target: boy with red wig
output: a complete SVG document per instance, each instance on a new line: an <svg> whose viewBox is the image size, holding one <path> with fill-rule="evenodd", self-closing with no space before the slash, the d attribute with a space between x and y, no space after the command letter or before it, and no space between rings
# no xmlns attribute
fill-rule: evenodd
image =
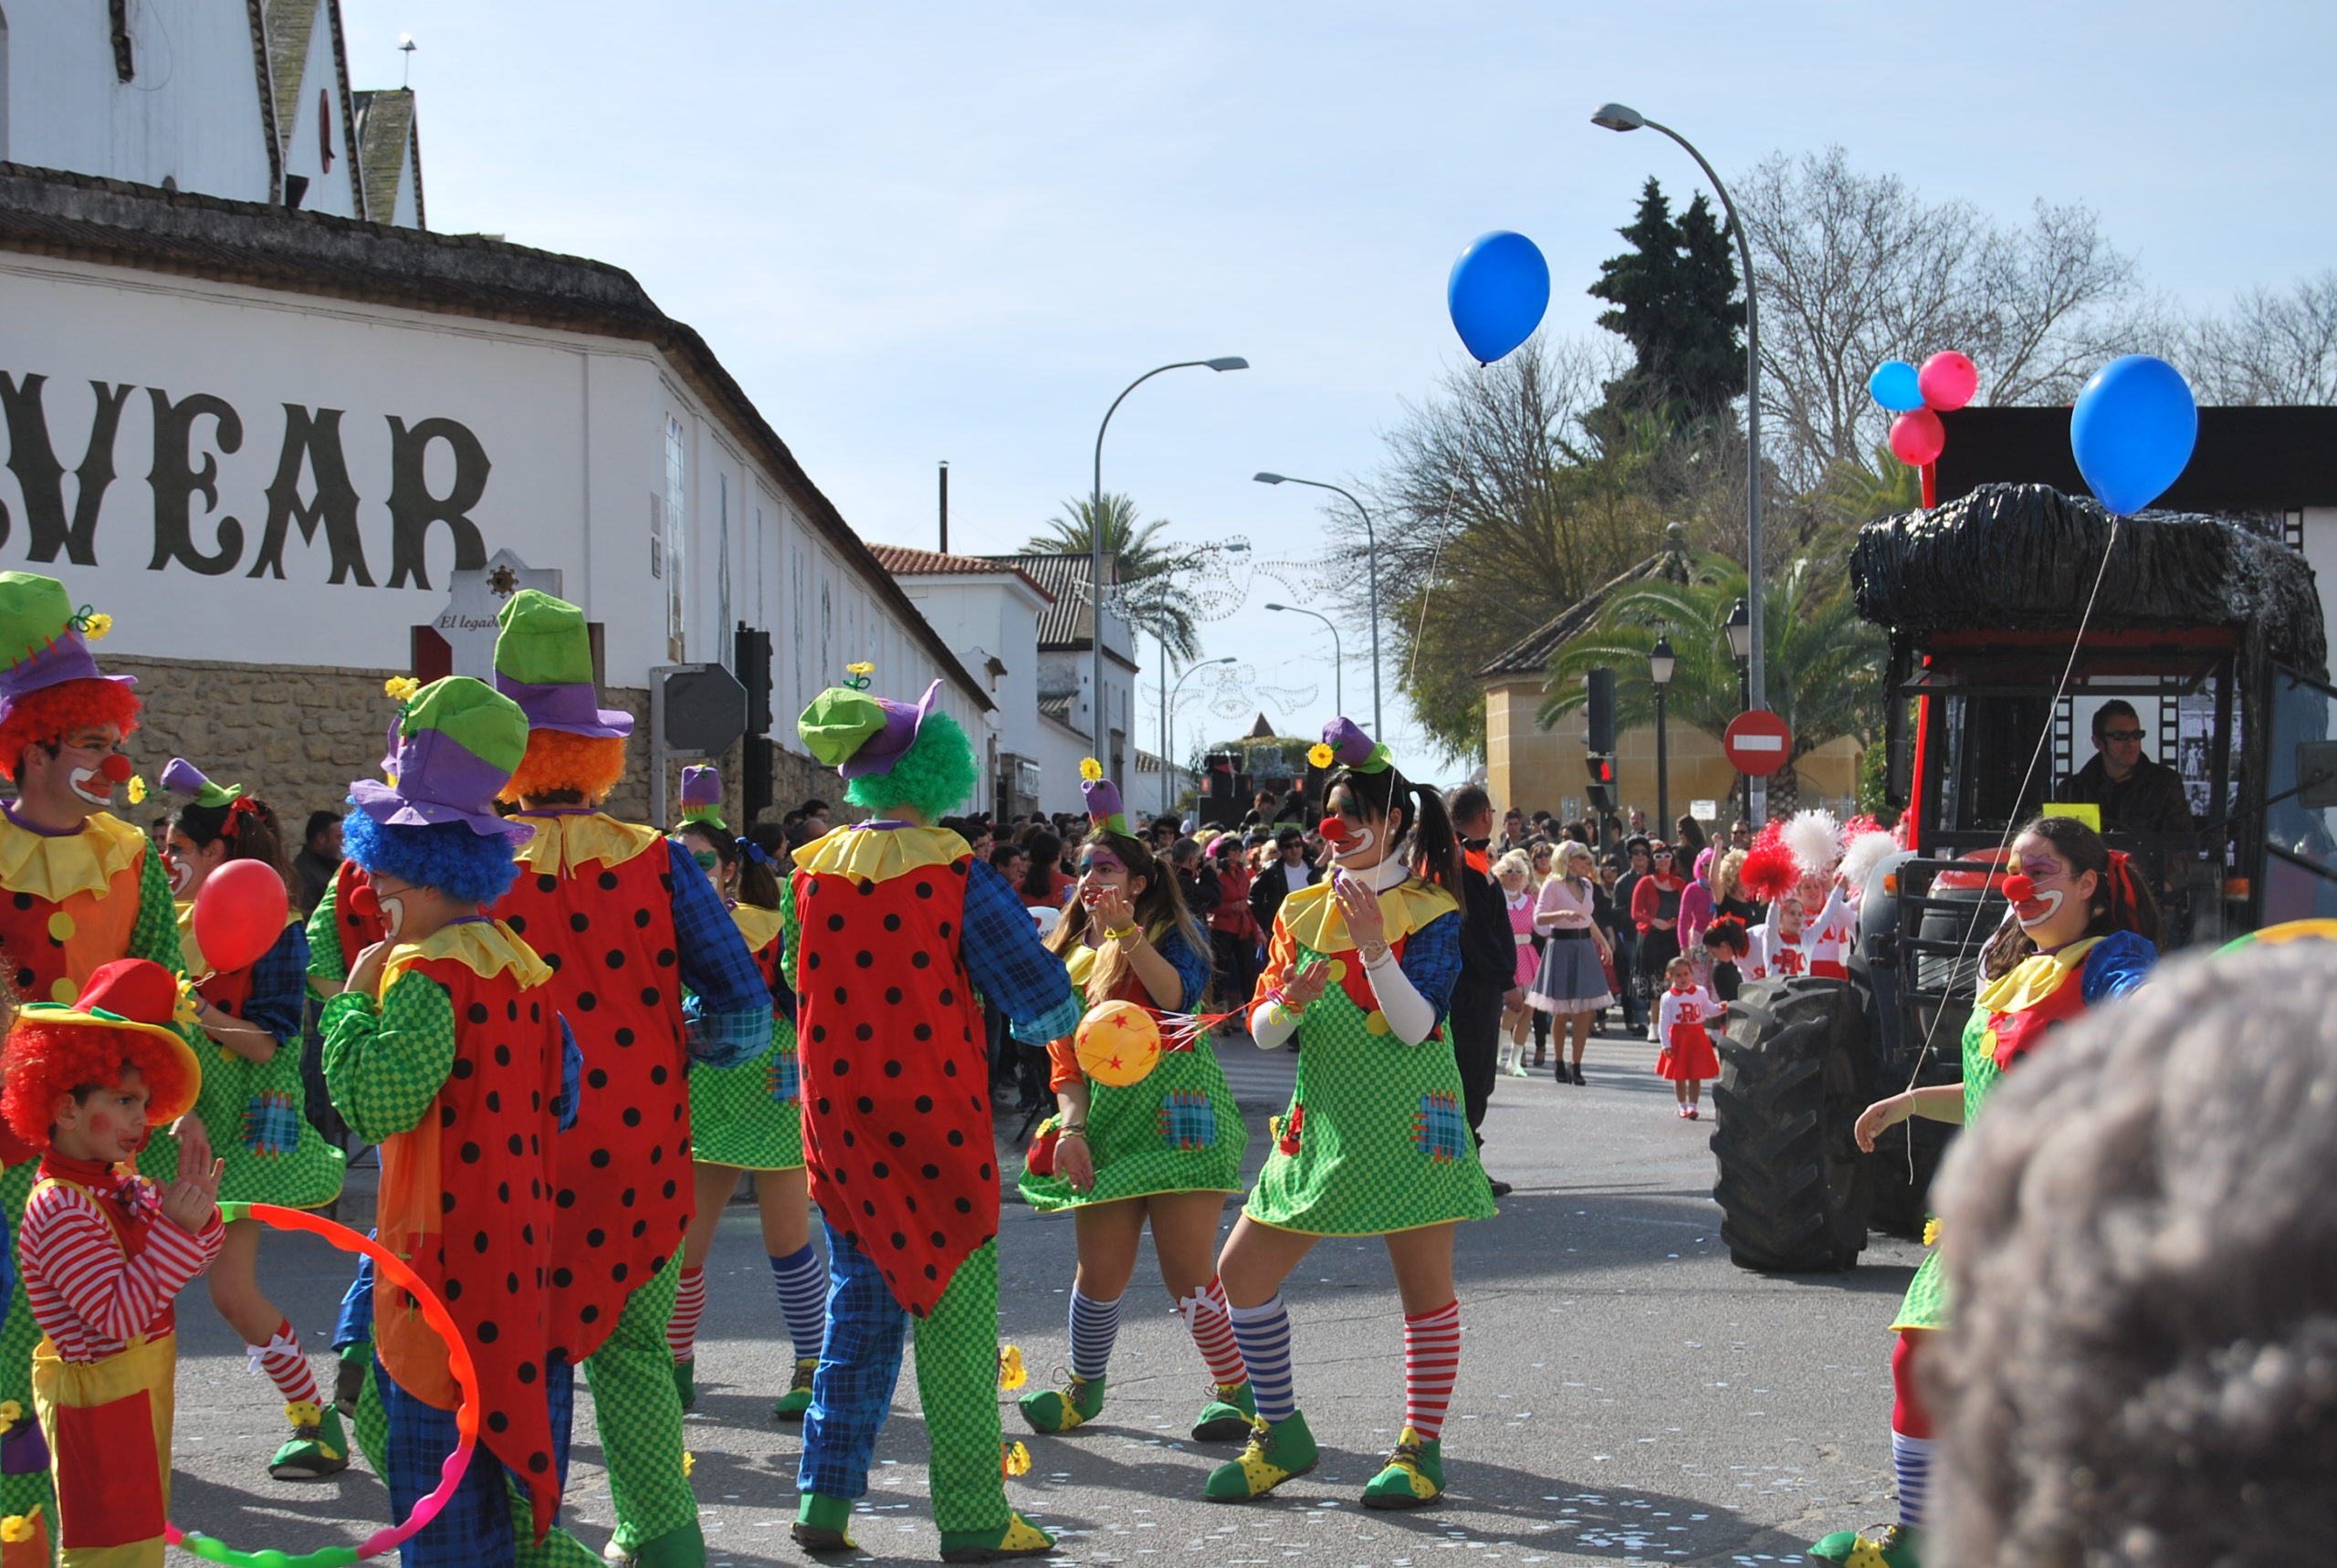
<svg viewBox="0 0 2337 1568"><path fill-rule="evenodd" d="M40 1336L30 1371L33 1400L51 1455L63 1568L161 1568L170 1477L175 1357L173 1297L217 1257L225 1234L215 1199L222 1168L193 1124L179 1143L176 1180L168 1187L133 1172L152 1126L172 1123L193 1107L202 1078L195 1056L173 1025L181 996L176 977L152 962L131 957L101 966L75 1001L25 1003L0 1061L0 1109L14 1136L42 1154L18 1237L23 1282ZM39 1512L12 1518L6 1534L40 1543L32 1556L46 1562L46 1520Z"/></svg>
<svg viewBox="0 0 2337 1568"><path fill-rule="evenodd" d="M131 678L102 676L87 645L110 629L110 618L74 604L61 582L37 573L0 571L0 774L15 782L18 797L0 808L0 977L22 1001L72 1002L101 965L131 956L152 960L174 974L183 967L167 873L144 833L108 812L113 790L132 770L119 747L138 721ZM49 1458L37 1424L21 1421L0 1440L0 1514L30 1518L50 1500ZM29 1407L31 1361L38 1329L20 1291L0 1329L0 1401ZM35 1178L36 1148L0 1130L0 1201L9 1220L19 1219Z"/></svg>

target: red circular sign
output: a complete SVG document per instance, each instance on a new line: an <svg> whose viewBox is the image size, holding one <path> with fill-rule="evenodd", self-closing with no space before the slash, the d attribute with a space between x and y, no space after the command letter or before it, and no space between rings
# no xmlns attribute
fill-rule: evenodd
<svg viewBox="0 0 2337 1568"><path fill-rule="evenodd" d="M1769 710L1750 710L1731 722L1723 737L1724 751L1735 769L1748 776L1765 778L1780 771L1791 756L1791 733L1784 719Z"/></svg>

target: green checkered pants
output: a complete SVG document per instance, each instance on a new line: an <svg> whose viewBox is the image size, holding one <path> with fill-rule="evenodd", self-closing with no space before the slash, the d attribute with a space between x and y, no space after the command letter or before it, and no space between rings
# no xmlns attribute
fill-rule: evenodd
<svg viewBox="0 0 2337 1568"><path fill-rule="evenodd" d="M675 1307L679 1270L679 1249L658 1273L630 1295L611 1335L583 1364L610 1482L617 1522L614 1542L629 1554L645 1543L680 1531L697 1531L697 1506L684 1469L683 1412L665 1330ZM677 1543L658 1552L659 1568L703 1568L703 1541L692 1552Z"/></svg>

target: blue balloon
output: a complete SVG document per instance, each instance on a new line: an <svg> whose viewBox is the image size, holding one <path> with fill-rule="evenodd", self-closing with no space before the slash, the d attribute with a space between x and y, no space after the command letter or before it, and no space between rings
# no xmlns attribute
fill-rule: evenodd
<svg viewBox="0 0 2337 1568"><path fill-rule="evenodd" d="M2183 472L2194 449L2197 432L2197 408L2190 388L2174 366L2152 356L2130 355L2117 359L2096 372L2077 399L2070 428L2073 456L2095 497L2113 514L2137 513L2164 493Z"/></svg>
<svg viewBox="0 0 2337 1568"><path fill-rule="evenodd" d="M1494 231L1477 238L1456 261L1448 282L1448 306L1452 323L1471 354L1484 365L1499 361L1525 341L1540 324L1550 298L1550 276L1546 258L1530 239L1512 231Z"/></svg>
<svg viewBox="0 0 2337 1568"><path fill-rule="evenodd" d="M1896 413L1911 412L1924 405L1917 369L1908 362L1895 360L1881 363L1871 375L1868 385L1871 397L1882 408Z"/></svg>

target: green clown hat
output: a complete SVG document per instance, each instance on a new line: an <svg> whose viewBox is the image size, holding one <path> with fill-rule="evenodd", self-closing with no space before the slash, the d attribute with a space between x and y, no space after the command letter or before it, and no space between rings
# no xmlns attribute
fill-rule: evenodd
<svg viewBox="0 0 2337 1568"><path fill-rule="evenodd" d="M530 727L599 738L628 737L634 720L626 712L598 709L588 623L580 607L535 590L521 590L511 597L498 615L498 632L494 648L495 689L519 704Z"/></svg>
<svg viewBox="0 0 2337 1568"><path fill-rule="evenodd" d="M827 688L820 693L800 716L797 728L808 749L823 764L834 767L846 780L888 770L907 753L938 700L942 684L937 678L916 705L877 697L860 685ZM849 667L856 682L865 682L869 675L866 664Z"/></svg>
<svg viewBox="0 0 2337 1568"><path fill-rule="evenodd" d="M0 571L0 718L16 701L34 692L72 681L105 679L127 687L137 684L131 676L101 676L86 642L105 636L111 620L85 607L76 610L63 584L56 579L30 572Z"/></svg>
<svg viewBox="0 0 2337 1568"><path fill-rule="evenodd" d="M351 786L350 799L377 823L418 826L462 821L480 834L500 832L523 840L533 831L526 824L507 821L494 814L492 801L525 758L529 723L517 703L477 679L453 675L425 685L403 705L391 737L391 755L383 760L391 781L358 780Z"/></svg>

